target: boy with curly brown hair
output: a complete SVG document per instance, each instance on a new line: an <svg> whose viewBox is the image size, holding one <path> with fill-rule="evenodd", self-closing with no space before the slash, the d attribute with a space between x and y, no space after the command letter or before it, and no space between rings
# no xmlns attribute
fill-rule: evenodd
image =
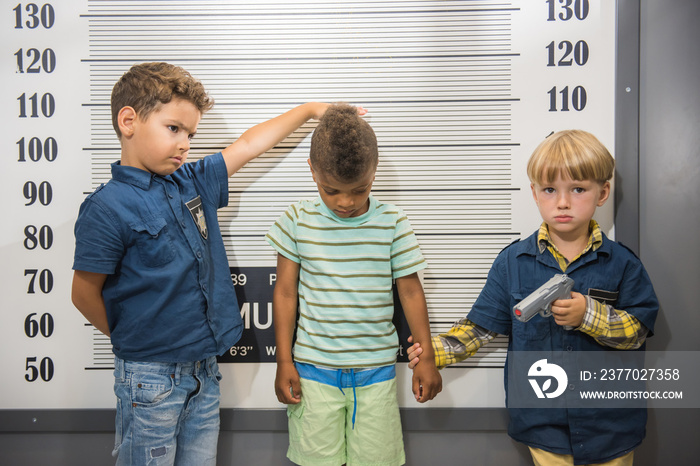
<svg viewBox="0 0 700 466"><path fill-rule="evenodd" d="M72 302L97 329L110 337L115 357L115 393L118 398L114 455L118 465L170 464L215 466L219 426L220 375L216 359L239 340L243 328L216 212L228 203L228 177L252 159L270 149L310 118L320 118L328 104L307 103L251 128L222 151L192 163L185 163L202 115L214 105L201 83L180 67L159 62L134 65L114 86L111 99L112 121L121 145L121 160L112 164L112 179L89 195L81 206L75 229L76 242Z"/></svg>

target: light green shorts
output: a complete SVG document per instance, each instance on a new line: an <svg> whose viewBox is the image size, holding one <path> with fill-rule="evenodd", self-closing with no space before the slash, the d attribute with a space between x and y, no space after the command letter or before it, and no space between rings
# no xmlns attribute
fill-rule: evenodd
<svg viewBox="0 0 700 466"><path fill-rule="evenodd" d="M339 387L301 378L302 399L299 404L288 406L290 444L287 455L290 460L304 466L332 466L346 464L350 466L399 466L405 463L403 439L397 396L396 378L356 388L354 396L352 388L344 388L342 392ZM355 396L358 403L355 409ZM355 411L354 427L352 420Z"/></svg>

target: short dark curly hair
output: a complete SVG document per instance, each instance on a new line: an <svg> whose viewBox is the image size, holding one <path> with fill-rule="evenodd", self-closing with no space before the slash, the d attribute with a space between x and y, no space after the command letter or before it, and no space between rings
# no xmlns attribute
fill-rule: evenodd
<svg viewBox="0 0 700 466"><path fill-rule="evenodd" d="M134 108L138 116L144 120L161 105L169 103L174 97L186 100L192 103L203 114L214 106L214 100L208 96L203 84L182 68L165 62L149 62L134 65L120 78L113 88L111 96L111 104L112 122L117 135L121 140L121 133L118 126L118 115L121 109L128 106Z"/></svg>
<svg viewBox="0 0 700 466"><path fill-rule="evenodd" d="M356 181L371 169L376 169L378 162L378 149L376 136L372 128L363 118L358 115L356 107L345 104L337 104L328 108L320 120L311 140L310 157L312 167L316 170L330 175L339 181L348 183Z"/></svg>

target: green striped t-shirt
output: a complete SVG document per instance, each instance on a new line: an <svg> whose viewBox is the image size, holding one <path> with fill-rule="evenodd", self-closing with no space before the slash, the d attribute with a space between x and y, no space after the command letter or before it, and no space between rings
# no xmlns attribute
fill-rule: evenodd
<svg viewBox="0 0 700 466"><path fill-rule="evenodd" d="M265 238L279 253L300 265L298 292L299 298L299 316L294 355L296 361L334 368L356 368L382 366L395 363L398 346L398 337L392 321L394 308L392 286L393 279L411 274L427 266L409 222L402 210L393 205L380 203L371 195L369 211L359 217L339 218L319 199L292 204L270 229Z"/></svg>

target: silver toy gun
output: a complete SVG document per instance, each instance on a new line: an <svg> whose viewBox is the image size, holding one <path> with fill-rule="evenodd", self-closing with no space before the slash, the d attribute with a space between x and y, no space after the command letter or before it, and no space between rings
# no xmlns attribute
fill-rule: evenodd
<svg viewBox="0 0 700 466"><path fill-rule="evenodd" d="M543 317L547 317L551 316L551 305L553 301L560 299L567 299L571 298L571 290L575 282L565 274L557 274L524 299L514 306L513 311L514 316L520 321L527 322L538 313Z"/></svg>

